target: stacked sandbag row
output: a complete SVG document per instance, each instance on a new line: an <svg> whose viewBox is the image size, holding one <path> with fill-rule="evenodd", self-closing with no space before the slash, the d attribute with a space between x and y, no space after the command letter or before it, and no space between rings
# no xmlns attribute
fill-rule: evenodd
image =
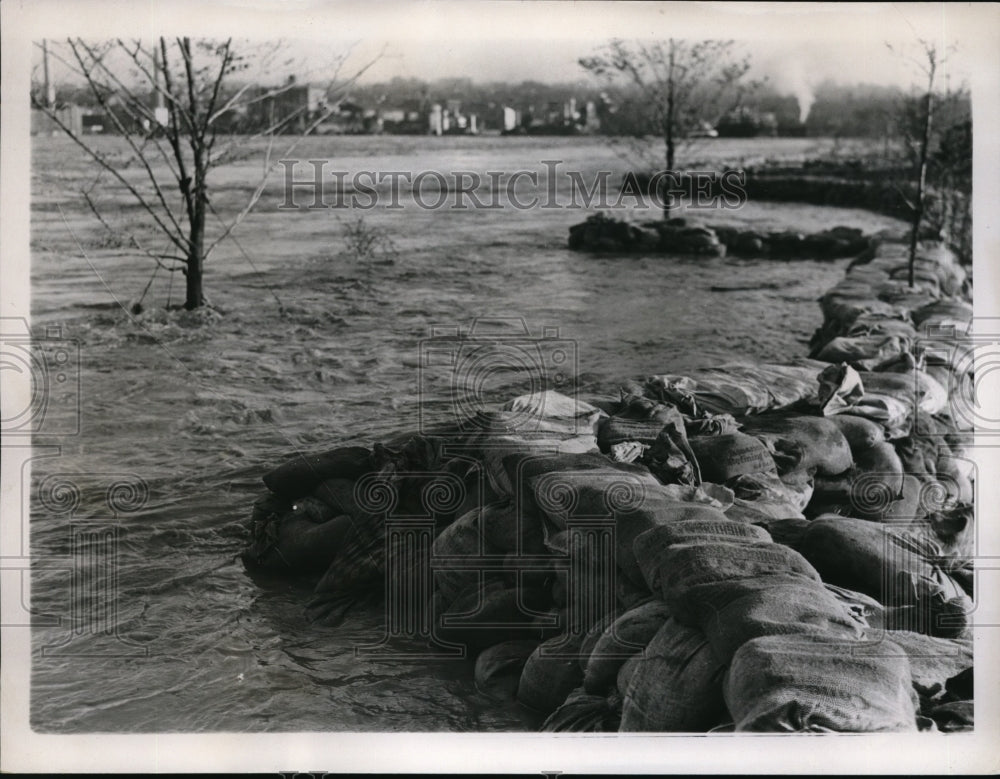
<svg viewBox="0 0 1000 779"><path fill-rule="evenodd" d="M254 504L250 519L250 541L241 558L250 570L299 578L311 582L315 593L308 610L312 619L330 624L337 624L354 604L380 600L387 566L387 552L385 520L390 491L395 512L420 514L427 497L428 479L414 478L411 474L439 475L453 479L465 478L468 466L442 454L443 437L432 435L406 435L369 449L361 446L341 447L315 455L296 455L262 477L270 492ZM470 506L451 505L436 513L441 528Z"/></svg>
<svg viewBox="0 0 1000 779"><path fill-rule="evenodd" d="M914 287L908 285L908 245L883 241L868 261L852 264L843 280L821 299L825 322L814 338L813 357L831 364L823 374L828 386L839 385L839 393L822 411L841 428L850 443L855 466L845 477L817 480L815 509L845 514L849 505L853 516L881 521L925 520L937 523L939 534L947 537L951 546L960 546L971 534L974 468L968 457L973 419L961 402L970 396L973 373L969 334L972 318L971 283L951 252L939 244L920 244L914 268Z"/></svg>
<svg viewBox="0 0 1000 779"><path fill-rule="evenodd" d="M869 248L869 239L857 228L838 226L815 233L807 234L795 231L773 231L743 230L733 227L717 225L713 228L721 242L726 246L727 256L779 259L831 259L857 256Z"/></svg>
<svg viewBox="0 0 1000 779"><path fill-rule="evenodd" d="M618 686L602 705L585 685L546 724L556 730L579 721L584 703L609 710L614 699L621 701L621 729L698 730L719 726L725 711L739 730L891 730L930 726L926 714L943 730L971 727L971 647L965 618L971 611L972 470L962 457L965 440L947 410L948 392L923 364L937 365L937 371L969 368L945 357L924 361L908 347L873 365L801 360L788 366L732 364L686 374L650 378L642 392L683 412L688 445L703 479L731 489L734 497L725 514L731 522L717 537L656 544L653 540L672 531L663 527L638 537L636 555L649 554L647 587L659 592L671 616L645 651L620 665ZM964 301L934 296L963 291L964 275L949 254L925 250L915 273L933 299L921 301L916 320L965 328L956 315L972 313ZM904 247L888 245L873 251L868 275L886 274L872 299L896 301L904 325L910 292L898 283ZM625 431L608 454L644 463L662 480L673 478L651 455L654 441ZM741 522L771 530L771 540L735 537ZM877 334L899 326L874 319L848 322ZM713 595L684 610L699 588ZM685 575L697 584L685 590Z"/></svg>
<svg viewBox="0 0 1000 779"><path fill-rule="evenodd" d="M679 217L636 223L599 211L569 229L568 248L581 251L633 252L720 257L727 255L788 260L803 259L832 259L856 256L869 248L870 240L859 229L840 226L810 234L793 231L768 231L746 230L724 225L708 225Z"/></svg>
<svg viewBox="0 0 1000 779"><path fill-rule="evenodd" d="M464 484L459 500L433 502L434 538L426 564L429 587L413 592L406 608L430 615L424 639L467 652L483 695L523 704L544 716L548 730L741 731L877 731L971 727L971 653L965 616L971 611L971 471L962 466L962 439L946 413L941 386L908 350L876 366L802 359L786 364L732 363L683 375L661 374L589 404L549 391L523 396L445 431L401 438L369 450L354 447L294 460L264 476L272 493L255 507L248 563L316 578L313 617L334 620L361 597L376 593L400 571L385 532L386 505L366 494L374 484L393 488L396 513L414 518L427 512L427 478ZM872 263L895 255L878 249Z"/></svg>

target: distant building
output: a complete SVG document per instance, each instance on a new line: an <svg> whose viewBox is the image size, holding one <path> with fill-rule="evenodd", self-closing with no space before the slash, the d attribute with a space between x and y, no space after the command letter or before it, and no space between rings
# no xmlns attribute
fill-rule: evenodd
<svg viewBox="0 0 1000 779"><path fill-rule="evenodd" d="M256 131L274 127L278 133L303 133L323 113L327 110L326 91L323 87L307 84L297 84L294 76L290 76L284 87L256 87L249 96L260 98L248 104L246 120L250 128Z"/></svg>
<svg viewBox="0 0 1000 779"><path fill-rule="evenodd" d="M112 122L102 113L88 113L81 116L82 131L87 134L100 134L112 131Z"/></svg>
<svg viewBox="0 0 1000 779"><path fill-rule="evenodd" d="M515 131L520 124L520 112L513 108L508 106L503 106L503 122L502 131L508 133Z"/></svg>
<svg viewBox="0 0 1000 779"><path fill-rule="evenodd" d="M430 111L429 118L428 129L429 133L438 136L442 135L445 128L444 123L443 110L441 104L433 104Z"/></svg>
<svg viewBox="0 0 1000 779"><path fill-rule="evenodd" d="M83 118L85 113L79 105L66 105L54 111L60 122L76 135L81 135L84 130ZM32 109L31 114L30 134L43 136L58 134L63 131L57 123L40 109Z"/></svg>
<svg viewBox="0 0 1000 779"><path fill-rule="evenodd" d="M773 113L762 113L746 107L741 107L726 114L718 123L716 128L720 137L742 137L773 136L777 135L777 120Z"/></svg>

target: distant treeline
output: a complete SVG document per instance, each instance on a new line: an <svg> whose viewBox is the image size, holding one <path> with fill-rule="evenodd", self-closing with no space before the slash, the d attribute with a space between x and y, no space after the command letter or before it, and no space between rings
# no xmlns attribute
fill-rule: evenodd
<svg viewBox="0 0 1000 779"><path fill-rule="evenodd" d="M355 86L351 99L366 105L393 105L422 97L433 102L456 100L471 106L526 106L565 102L574 97L578 105L593 100L600 110L603 133L621 135L638 135L656 132L649 124L645 108L637 95L624 89L613 92L602 90L586 79L568 83L545 83L537 81L479 83L467 78L454 78L426 81L414 78L396 78L388 82ZM805 134L812 136L867 137L872 138L893 137L898 134L901 110L915 95L897 87L866 84L843 85L827 80L816 86L804 125ZM773 116L779 132L801 127L802 106L795 95L781 92L768 83L743 98L739 106L752 114ZM954 94L941 107L947 112L939 117L942 126L949 126L969 115L969 96L965 90Z"/></svg>
<svg viewBox="0 0 1000 779"><path fill-rule="evenodd" d="M657 128L651 126L646 104L628 89L602 90L584 77L575 82L545 83L540 81L506 82L476 82L468 78L451 78L428 81L415 78L397 77L387 82L354 85L348 98L354 103L369 108L389 108L459 101L465 111L485 113L509 106L520 110L565 103L573 98L581 109L589 100L595 104L600 118L601 132L610 135L640 135L657 134ZM906 105L916 96L897 87L866 84L842 85L826 80L815 88L804 125L800 121L802 107L798 98L766 84L742 98L738 107L747 116L770 117L766 125L780 134L805 134L811 136L893 138L899 135ZM970 115L968 91L954 93L941 103L936 121L942 127L951 126ZM58 102L93 106L94 98L84 86L63 85L57 92ZM706 123L715 125L720 117L705 117Z"/></svg>

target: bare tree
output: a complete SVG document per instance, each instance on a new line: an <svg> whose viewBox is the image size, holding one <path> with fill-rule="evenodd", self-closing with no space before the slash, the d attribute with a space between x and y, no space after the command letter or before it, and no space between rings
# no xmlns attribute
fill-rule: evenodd
<svg viewBox="0 0 1000 779"><path fill-rule="evenodd" d="M734 42L729 40L688 41L672 39L650 43L613 39L595 55L580 59L579 64L589 73L610 87L620 86L638 91L638 98L647 113L650 129L663 139L666 171L675 171L678 148L690 142L694 134L705 124L713 126L727 113L738 105L745 92L757 84L744 79L750 68L749 57L737 57ZM665 217L669 216L670 203L665 203Z"/></svg>
<svg viewBox="0 0 1000 779"><path fill-rule="evenodd" d="M206 304L203 285L205 260L255 206L275 165L268 143L263 175L244 209L228 225L213 211L208 178L211 169L232 159L248 141L265 136L270 138L309 111L305 101L286 110L274 110L279 97L298 86L291 81L278 88L262 88L250 81L236 86L234 76L249 68L248 57L238 52L231 39L222 41L160 38L150 46L139 40L90 43L78 38L65 41L65 53L53 55L82 80L116 135L122 138L132 155L123 165L68 123L40 90L32 90L32 105L43 112L92 159L100 173L92 186L82 192L89 208L107 229L111 227L90 194L105 174L117 182L149 218L171 248L157 251L145 248L133 234L130 243L155 261L157 270L180 271L186 279L185 308L194 309ZM336 74L326 89L326 107L318 116L310 115L303 134L310 132L336 110L337 97L371 65L371 61L349 79L340 82ZM259 119L220 145L216 143L234 130L233 117L257 114ZM222 232L209 244L206 239L206 223L210 211L223 223ZM130 175L133 164L141 171L139 176ZM263 56L276 56L277 46ZM290 154L297 141L284 153Z"/></svg>
<svg viewBox="0 0 1000 779"><path fill-rule="evenodd" d="M916 102L905 103L900 112L900 123L907 153L911 155L914 167L912 199L903 195L911 214L911 230L908 263L908 285L913 288L915 282L915 263L920 234L927 215L928 197L928 173L935 141L935 120L939 104L942 100L946 103L955 98L949 91L944 97L935 94L935 78L951 49L942 54L934 43L919 39L919 56L908 56L887 44L889 50L907 58L922 74L926 80L926 89ZM954 184L945 176L945 185Z"/></svg>

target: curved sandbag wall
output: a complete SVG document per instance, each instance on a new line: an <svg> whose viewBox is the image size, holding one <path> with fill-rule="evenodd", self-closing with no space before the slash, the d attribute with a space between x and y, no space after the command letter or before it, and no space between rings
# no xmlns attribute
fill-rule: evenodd
<svg viewBox="0 0 1000 779"><path fill-rule="evenodd" d="M246 565L311 580L315 592L306 610L310 618L334 625L359 604L385 604L386 634L433 656L467 657L481 692L500 701L517 701L539 713L550 731L665 731L865 732L972 728L972 649L967 617L974 605L972 558L974 470L966 455L972 428L948 403L972 376L956 345L971 320L970 283L954 256L939 244L921 244L913 288L906 281L906 245L883 240L861 255L821 301L824 319L808 356L777 364L738 362L626 383L617 395L586 402L548 390L522 396L447 428L420 431L382 443L293 458L263 477L269 492L254 505Z"/></svg>

